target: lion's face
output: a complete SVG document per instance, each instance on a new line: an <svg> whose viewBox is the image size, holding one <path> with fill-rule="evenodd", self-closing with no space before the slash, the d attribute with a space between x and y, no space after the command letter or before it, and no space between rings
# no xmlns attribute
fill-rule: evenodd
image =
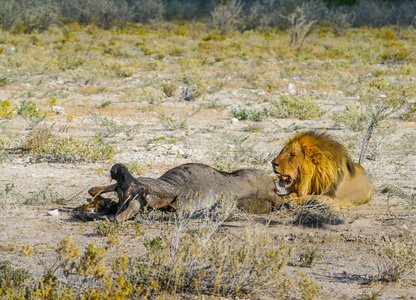
<svg viewBox="0 0 416 300"><path fill-rule="evenodd" d="M279 179L279 187L290 188L298 180L299 174L299 168L304 160L304 154L300 145L296 143L297 144L290 144L284 147L280 154L272 162L273 170L277 175Z"/></svg>

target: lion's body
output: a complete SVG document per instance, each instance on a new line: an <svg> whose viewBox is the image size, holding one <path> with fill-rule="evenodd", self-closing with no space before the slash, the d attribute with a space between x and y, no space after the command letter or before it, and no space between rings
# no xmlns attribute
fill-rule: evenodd
<svg viewBox="0 0 416 300"><path fill-rule="evenodd" d="M274 170L280 178L279 185L287 189L295 202L302 202L310 200L316 200L330 204L335 204L341 207L358 205L368 203L372 197L372 188L364 170L359 164L353 163L346 148L325 133L318 133L314 131L308 131L297 134L286 142L285 146L279 155L272 162Z"/></svg>
<svg viewBox="0 0 416 300"><path fill-rule="evenodd" d="M281 199L277 194L277 188L272 178L263 171L251 169L240 170L230 173L223 172L202 164L184 164L170 170L157 179L145 177L134 178L123 164L115 164L111 170L111 177L118 182L114 185L103 187L93 187L89 192L92 196L111 191L116 191L119 199L116 221L123 221L132 217L142 208L146 206L171 210L183 209L188 210L194 210L209 207L216 203L219 197L224 197L237 200L237 206L253 213L267 213L273 205L277 206L281 204Z"/></svg>

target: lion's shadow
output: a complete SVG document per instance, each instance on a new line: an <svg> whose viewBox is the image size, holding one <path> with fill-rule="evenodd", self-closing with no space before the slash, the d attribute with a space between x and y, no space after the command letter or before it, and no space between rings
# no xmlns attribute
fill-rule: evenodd
<svg viewBox="0 0 416 300"><path fill-rule="evenodd" d="M346 222L337 214L329 211L312 210L303 208L298 210L294 211L295 218L292 223L295 225L300 226L312 228L323 228L329 225L340 225Z"/></svg>

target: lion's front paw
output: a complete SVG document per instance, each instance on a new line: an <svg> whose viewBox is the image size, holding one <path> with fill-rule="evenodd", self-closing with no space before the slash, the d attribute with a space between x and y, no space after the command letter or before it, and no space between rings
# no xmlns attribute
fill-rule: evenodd
<svg viewBox="0 0 416 300"><path fill-rule="evenodd" d="M296 207L297 203L296 198L297 200L297 195L296 193L292 193L292 194L282 197L282 202L284 206L290 209L294 209Z"/></svg>

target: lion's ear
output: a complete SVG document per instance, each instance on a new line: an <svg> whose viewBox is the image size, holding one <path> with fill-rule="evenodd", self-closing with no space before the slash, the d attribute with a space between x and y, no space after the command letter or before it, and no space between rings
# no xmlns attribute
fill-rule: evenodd
<svg viewBox="0 0 416 300"><path fill-rule="evenodd" d="M302 146L305 156L305 157L309 158L312 162L312 163L317 164L319 163L321 155L321 153L319 150L319 148L314 145L304 144Z"/></svg>

